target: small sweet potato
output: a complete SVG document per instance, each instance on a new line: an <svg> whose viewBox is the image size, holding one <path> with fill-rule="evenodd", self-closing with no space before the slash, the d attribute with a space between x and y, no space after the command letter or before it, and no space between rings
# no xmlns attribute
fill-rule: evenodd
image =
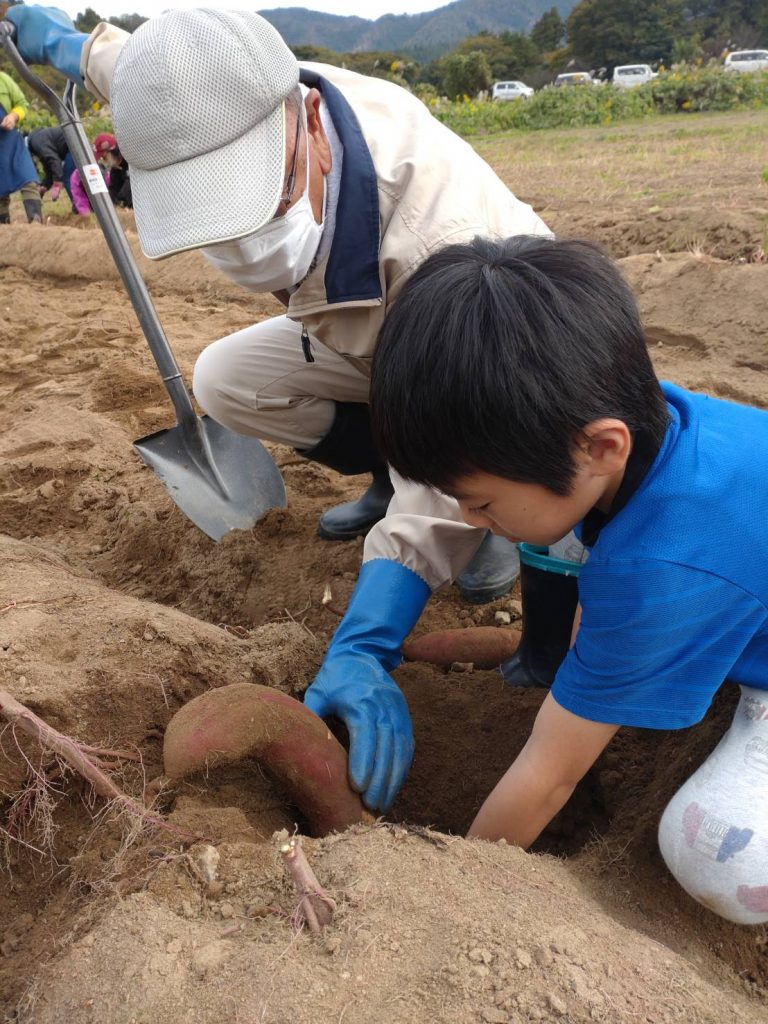
<svg viewBox="0 0 768 1024"><path fill-rule="evenodd" d="M347 771L347 754L322 720L298 701L276 690L244 682L211 690L183 706L171 720L165 733L163 753L165 774L174 781L203 769L236 762L246 757L254 757L278 780L295 806L302 811L314 832L323 835L364 819L365 814L360 796L350 788Z"/></svg>
<svg viewBox="0 0 768 1024"><path fill-rule="evenodd" d="M476 668L489 669L497 667L512 656L517 649L521 635L519 631L493 626L452 629L428 633L406 641L401 649L406 660L426 662L446 666L456 663L472 663Z"/></svg>

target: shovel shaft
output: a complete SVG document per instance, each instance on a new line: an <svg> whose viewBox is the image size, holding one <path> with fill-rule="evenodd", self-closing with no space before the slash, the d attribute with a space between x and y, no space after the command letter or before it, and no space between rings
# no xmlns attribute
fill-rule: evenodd
<svg viewBox="0 0 768 1024"><path fill-rule="evenodd" d="M175 359L108 192L91 192L89 198L116 266L140 324L141 328L175 409L179 425L194 429L196 417L189 394L182 380L179 367ZM31 71L17 50L12 37L13 27L3 20L0 24L0 41L9 59L25 82L40 96L57 117L76 165L87 188L88 177L84 169L94 161L89 143L76 109L74 83L68 83L63 100Z"/></svg>

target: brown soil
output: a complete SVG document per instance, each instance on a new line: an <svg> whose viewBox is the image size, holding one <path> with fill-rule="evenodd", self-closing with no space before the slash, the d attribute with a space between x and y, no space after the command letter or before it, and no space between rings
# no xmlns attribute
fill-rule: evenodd
<svg viewBox="0 0 768 1024"><path fill-rule="evenodd" d="M667 875L655 845L656 822L667 799L713 747L728 719L735 694L722 693L704 723L680 734L623 730L539 843L537 854L459 839L485 795L523 744L543 694L505 689L495 672L451 672L409 663L396 672L412 711L418 747L412 773L386 824L305 843L318 876L340 905L334 926L322 942L294 933L289 919L296 905L270 838L276 829L293 829L297 814L255 764L219 771L160 798L174 825L210 836L220 852L219 878L206 884L192 867L178 835L143 828L108 810L71 776L54 779L54 808L41 803L24 842L5 842L5 884L0 896L0 991L6 1019L43 1024L221 1022L511 1022L538 1021L758 1022L767 1019L768 929L731 926L690 901ZM342 478L275 445L290 504L216 546L184 519L131 448L131 440L170 424L173 417L131 309L97 231L66 226L2 230L0 297L4 373L0 379L0 685L60 730L89 743L139 751L142 766L127 762L121 781L135 795L160 772L162 732L175 709L210 687L251 680L299 695L311 680L337 621L320 603L326 582L342 606L353 586L362 546L324 544L314 533L321 510L360 492L364 480ZM764 264L740 263L739 224L722 227L724 260L662 246L621 217L621 208L591 215L582 207L557 212L560 232L600 237L613 247L638 294L659 373L682 384L768 406ZM212 276L196 253L142 267L187 379L198 352L210 341L273 312L275 307ZM4 731L0 764L0 826L7 829L12 801L41 759L34 746ZM432 600L417 631L493 622L496 609L519 610L514 595L479 610L462 605L451 588Z"/></svg>

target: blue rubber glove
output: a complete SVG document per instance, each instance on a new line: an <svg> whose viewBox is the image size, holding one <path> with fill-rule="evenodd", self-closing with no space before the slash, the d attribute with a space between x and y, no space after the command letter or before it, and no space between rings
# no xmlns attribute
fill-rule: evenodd
<svg viewBox="0 0 768 1024"><path fill-rule="evenodd" d="M346 612L332 640L318 675L305 694L305 705L319 716L336 715L346 723L350 739L349 773L351 782L370 809L384 811L392 804L410 769L414 748L412 727L405 697L389 674L402 660L401 645L417 621L431 593L426 582L402 564L385 559L375 559L363 565Z"/></svg>
<svg viewBox="0 0 768 1024"><path fill-rule="evenodd" d="M5 16L16 28L16 46L24 60L29 64L51 65L81 86L83 81L80 71L80 62L83 45L89 36L76 30L70 16L56 8L18 4L9 8Z"/></svg>

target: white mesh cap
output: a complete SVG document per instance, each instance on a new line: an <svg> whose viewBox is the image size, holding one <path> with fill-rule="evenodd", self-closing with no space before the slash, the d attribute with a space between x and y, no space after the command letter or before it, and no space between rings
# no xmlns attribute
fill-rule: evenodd
<svg viewBox="0 0 768 1024"><path fill-rule="evenodd" d="M285 98L298 86L299 64L276 30L256 13L199 9L172 11L145 23L127 40L117 60L111 84L110 102L118 144L130 167L133 200L140 243L145 255L154 259L250 234L271 218L279 203L285 174Z"/></svg>

